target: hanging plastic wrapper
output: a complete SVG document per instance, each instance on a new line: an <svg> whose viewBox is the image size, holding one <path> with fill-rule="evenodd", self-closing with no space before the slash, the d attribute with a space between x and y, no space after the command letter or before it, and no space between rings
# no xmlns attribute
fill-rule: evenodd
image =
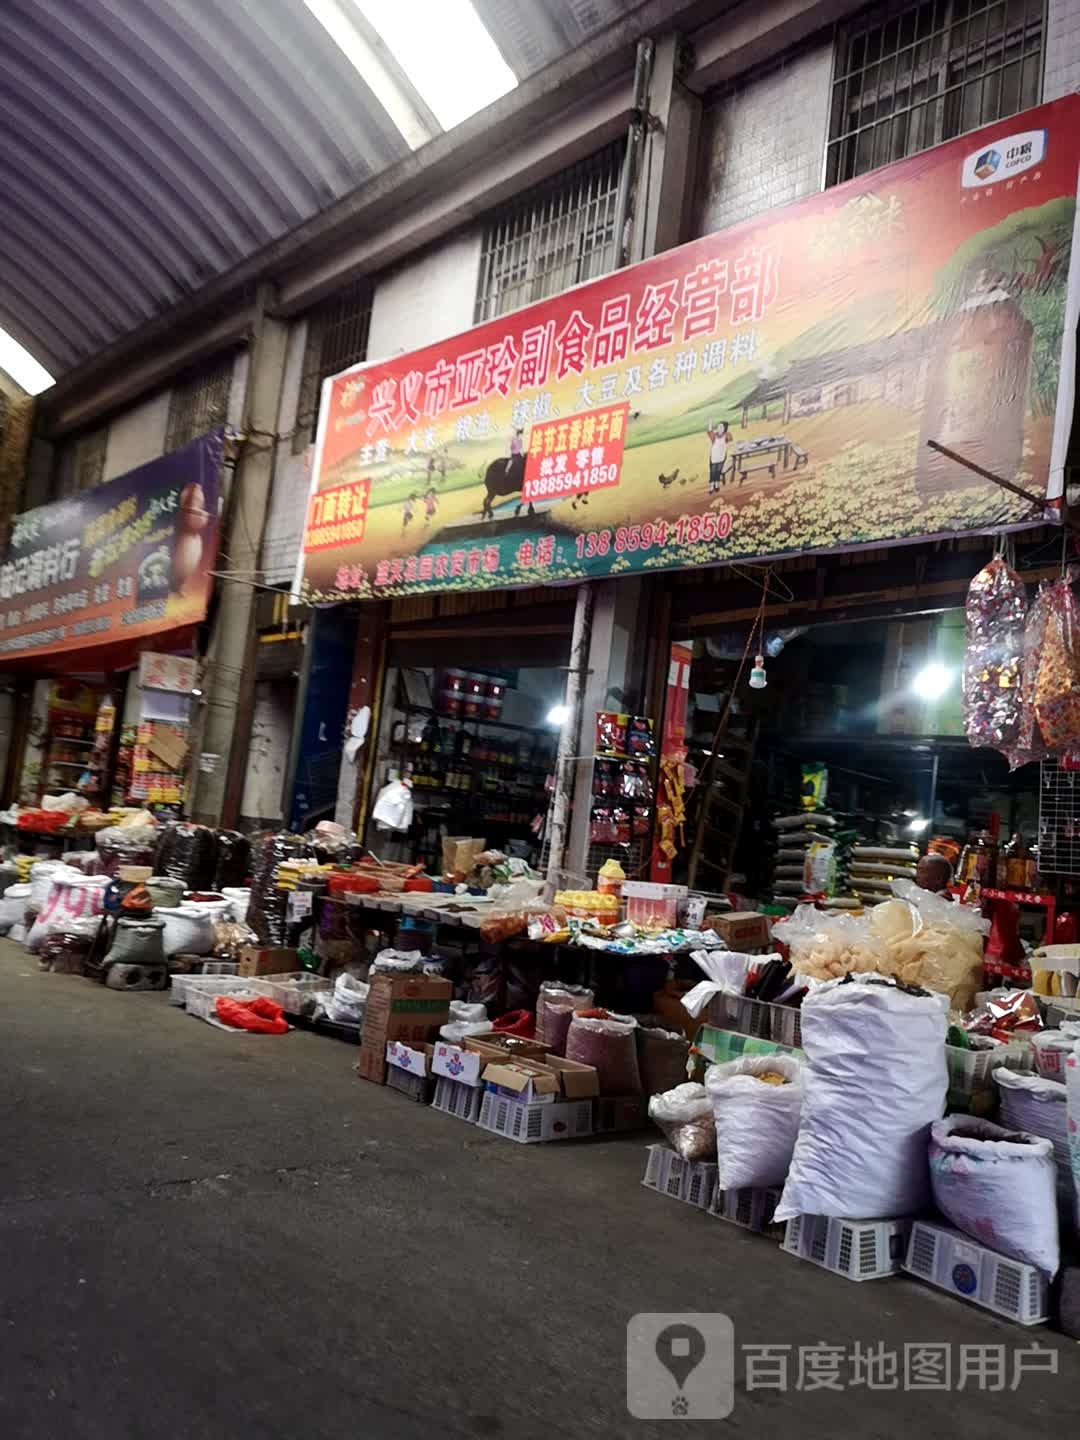
<svg viewBox="0 0 1080 1440"><path fill-rule="evenodd" d="M997 555L971 580L966 601L966 639L962 695L964 731L971 747L991 747L1007 752L1016 742L1021 722L1021 687L1024 653L1024 636L1027 599L1024 584L1002 555Z"/></svg>
<svg viewBox="0 0 1080 1440"><path fill-rule="evenodd" d="M1080 610L1067 578L1053 583L1048 601L1049 612L1035 685L1034 704L1039 729L1049 751L1055 754L1062 754L1080 746Z"/></svg>
<svg viewBox="0 0 1080 1440"><path fill-rule="evenodd" d="M1046 751L1036 718L1035 699L1041 658L1051 611L1052 586L1044 582L1040 587L1027 615L1024 630L1022 679L1020 701L1020 712L1014 745L1006 751L1011 769L1015 769L1031 761L1044 758Z"/></svg>

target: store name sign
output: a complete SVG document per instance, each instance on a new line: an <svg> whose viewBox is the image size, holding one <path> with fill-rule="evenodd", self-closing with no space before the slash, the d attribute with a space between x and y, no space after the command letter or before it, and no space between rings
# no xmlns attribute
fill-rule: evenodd
<svg viewBox="0 0 1080 1440"><path fill-rule="evenodd" d="M324 384L307 523L296 579L297 597L310 601L522 585L875 544L1031 523L1060 491L1072 388L1057 382L1075 339L1065 319L1076 212L1080 97L1071 96L569 291L420 351L348 370ZM1030 505L929 448L930 439L1023 486Z"/></svg>
<svg viewBox="0 0 1080 1440"><path fill-rule="evenodd" d="M223 449L223 433L218 430L105 484L14 517L7 554L0 566L0 666L5 657L32 658L133 640L197 622L205 618L217 546L219 481Z"/></svg>

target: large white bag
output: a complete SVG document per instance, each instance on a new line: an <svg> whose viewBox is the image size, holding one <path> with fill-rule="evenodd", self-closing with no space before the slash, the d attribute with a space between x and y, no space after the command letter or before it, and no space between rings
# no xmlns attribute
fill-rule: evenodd
<svg viewBox="0 0 1080 1440"><path fill-rule="evenodd" d="M1049 1078L1017 1072L1001 1067L991 1072L999 1091L999 1117L1003 1125L1016 1131L1043 1137L1052 1143L1057 1164L1059 1201L1070 1209L1073 1204L1073 1190L1067 1104L1067 1084Z"/></svg>
<svg viewBox="0 0 1080 1440"><path fill-rule="evenodd" d="M716 1126L719 1190L782 1185L788 1173L799 1128L803 1097L803 1064L794 1056L768 1055L745 1057L710 1067L704 1079ZM783 1075L787 1083L779 1086L754 1078L771 1072Z"/></svg>
<svg viewBox="0 0 1080 1440"><path fill-rule="evenodd" d="M776 1215L778 1221L804 1214L858 1219L906 1216L924 1209L930 1194L927 1148L931 1123L943 1115L948 1082L944 1045L948 1022L948 1001L942 994L913 993L878 976L854 976L823 984L807 996L801 1010L802 1043L806 1058L804 1112L790 1170Z"/></svg>
<svg viewBox="0 0 1080 1440"><path fill-rule="evenodd" d="M996 1124L965 1115L954 1115L933 1123L929 1154L933 1198L938 1209L958 1228L996 1251L1054 1275L1060 1263L1055 1157L1050 1140L1004 1129Z"/></svg>

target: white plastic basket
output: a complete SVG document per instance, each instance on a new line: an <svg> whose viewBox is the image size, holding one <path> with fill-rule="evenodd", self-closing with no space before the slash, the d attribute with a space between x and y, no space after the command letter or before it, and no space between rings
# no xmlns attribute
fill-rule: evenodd
<svg viewBox="0 0 1080 1440"><path fill-rule="evenodd" d="M765 1188L746 1188L716 1192L708 1213L757 1233L766 1232L773 1228L780 1230L784 1227L774 1227L773 1217L780 1199L781 1187Z"/></svg>
<svg viewBox="0 0 1080 1440"><path fill-rule="evenodd" d="M169 1003L174 1006L183 1007L186 1002L186 988L189 981L194 977L184 974L179 974L171 977L169 993Z"/></svg>
<svg viewBox="0 0 1080 1440"><path fill-rule="evenodd" d="M716 1191L717 1167L715 1163L685 1160L663 1144L655 1144L648 1147L648 1158L642 1184L646 1187L704 1210L711 1206Z"/></svg>
<svg viewBox="0 0 1080 1440"><path fill-rule="evenodd" d="M578 1138L592 1133L592 1100L544 1102L514 1100L491 1089L485 1089L477 1122L480 1127L520 1143L533 1143Z"/></svg>
<svg viewBox="0 0 1080 1440"><path fill-rule="evenodd" d="M913 1225L903 1268L906 1272L948 1293L1026 1326L1044 1323L1049 1317L1049 1288L1046 1276L1035 1267L1002 1255L945 1225L934 1222L916 1221Z"/></svg>
<svg viewBox="0 0 1080 1440"><path fill-rule="evenodd" d="M437 1076L435 1094L432 1103L433 1107L445 1113L472 1123L478 1120L482 1095L482 1087L467 1085L444 1076Z"/></svg>
<svg viewBox="0 0 1080 1440"><path fill-rule="evenodd" d="M831 1217L801 1215L788 1220L782 1247L786 1252L856 1281L880 1278L899 1273L903 1265L907 1238L911 1222L905 1219L856 1220Z"/></svg>
<svg viewBox="0 0 1080 1440"><path fill-rule="evenodd" d="M950 1092L971 1096L975 1091L992 1089L992 1070L1002 1067L1017 1070L1023 1069L1025 1064L1024 1047L1011 1043L984 1050L972 1050L950 1045L945 1046Z"/></svg>
<svg viewBox="0 0 1080 1440"><path fill-rule="evenodd" d="M205 961L202 966L202 976L236 976L238 968L238 961Z"/></svg>
<svg viewBox="0 0 1080 1440"><path fill-rule="evenodd" d="M311 1010L314 995L318 992L331 990L331 981L310 971L300 971L265 977L261 982L266 988L265 992L279 1003L287 1014L300 1015Z"/></svg>
<svg viewBox="0 0 1080 1440"><path fill-rule="evenodd" d="M188 1014L203 1020L216 1019L216 1001L219 996L242 998L266 993L263 983L255 979L238 979L234 977L193 977L194 981L202 978L202 984L189 983L186 989L186 1006Z"/></svg>

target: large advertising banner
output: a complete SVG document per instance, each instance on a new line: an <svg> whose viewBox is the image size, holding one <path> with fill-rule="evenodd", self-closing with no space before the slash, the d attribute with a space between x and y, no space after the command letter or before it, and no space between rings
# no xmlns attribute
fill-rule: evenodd
<svg viewBox="0 0 1080 1440"><path fill-rule="evenodd" d="M867 545L1031 522L1060 490L1072 403L1075 308L1068 313L1080 150L1080 96L1071 96L521 310L424 350L351 369L324 384L308 517L295 588L308 601L521 585ZM933 450L931 439L1024 489L1030 504Z"/></svg>
<svg viewBox="0 0 1080 1440"><path fill-rule="evenodd" d="M206 616L218 535L218 502L224 435L219 429L97 488L15 516L7 553L0 567L0 660L72 652L135 639L198 622Z"/></svg>

